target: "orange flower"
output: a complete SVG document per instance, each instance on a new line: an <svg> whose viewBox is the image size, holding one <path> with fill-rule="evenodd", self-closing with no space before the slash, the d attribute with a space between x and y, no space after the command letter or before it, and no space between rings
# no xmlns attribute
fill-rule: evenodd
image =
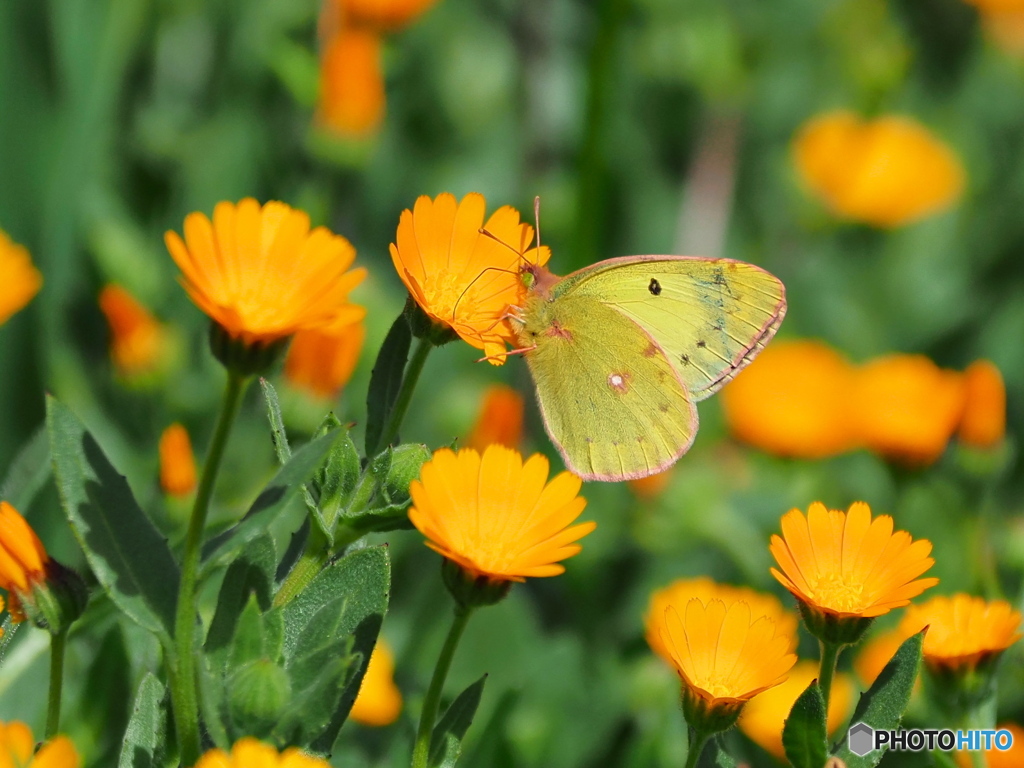
<svg viewBox="0 0 1024 768"><path fill-rule="evenodd" d="M775 578L812 612L842 617L868 618L882 615L895 608L907 605L911 599L938 582L935 578L917 579L935 563L929 556L932 544L926 540L912 541L910 534L904 531L893 532L893 519L885 514L872 520L869 506L861 501L853 503L847 512L826 509L819 501L810 505L806 518L800 510L793 509L781 518L782 536L772 535L770 549L781 570L770 569Z"/></svg>
<svg viewBox="0 0 1024 768"><path fill-rule="evenodd" d="M317 397L325 399L334 399L349 380L358 362L365 338L365 326L360 322L348 323L325 330L300 331L294 338L285 362L285 376L292 385L305 390Z"/></svg>
<svg viewBox="0 0 1024 768"><path fill-rule="evenodd" d="M180 423L173 423L163 431L159 443L160 471L161 488L171 496L186 496L194 492L197 482L197 476L194 456L188 432Z"/></svg>
<svg viewBox="0 0 1024 768"><path fill-rule="evenodd" d="M201 757L195 768L331 768L326 761L305 754L293 747L279 754L276 748L246 736L234 744L229 754L219 749L210 750Z"/></svg>
<svg viewBox="0 0 1024 768"><path fill-rule="evenodd" d="M957 427L964 409L966 390L963 376L953 371L941 369L925 356L896 354L878 358L862 366L855 377L853 397L850 405L862 441L870 449L884 456L913 464L930 464L939 458Z"/></svg>
<svg viewBox="0 0 1024 768"><path fill-rule="evenodd" d="M425 196L418 197L413 211L403 210L397 232L396 243L389 248L395 267L413 298L433 321L451 328L466 342L492 356L492 364L504 363L505 343L516 344L515 334L507 321L510 306L521 306L527 291L520 277L520 270L524 264L545 264L551 253L546 247L530 248L534 228L521 222L518 211L508 206L500 208L484 223L485 201L482 195L471 193L458 203L451 194L443 193L433 200ZM494 237L479 233L482 226Z"/></svg>
<svg viewBox="0 0 1024 768"><path fill-rule="evenodd" d="M374 133L381 124L385 109L385 92L382 65L382 42L379 34L371 30L343 26L330 36L323 53L321 63L318 120L326 128L341 135L362 136Z"/></svg>
<svg viewBox="0 0 1024 768"><path fill-rule="evenodd" d="M45 743L36 751L36 744L30 728L23 722L14 721L7 723L0 723L0 765L4 768L80 768L81 761L73 744L66 736L60 735Z"/></svg>
<svg viewBox="0 0 1024 768"><path fill-rule="evenodd" d="M159 322L130 293L120 286L111 283L102 289L99 300L100 306L107 319L111 332L111 357L120 374L129 377L151 372L158 364L166 344L165 331Z"/></svg>
<svg viewBox="0 0 1024 768"><path fill-rule="evenodd" d="M855 447L855 436L849 418L849 394L854 369L844 357L821 342L810 340L792 341L782 340L769 345L722 393L722 403L726 420L733 434L742 440L773 454L805 458L819 458L838 454Z"/></svg>
<svg viewBox="0 0 1024 768"><path fill-rule="evenodd" d="M489 444L499 444L511 448L517 447L522 439L525 405L523 397L516 389L503 385L491 385L486 391L477 421L466 441L466 446L482 452Z"/></svg>
<svg viewBox="0 0 1024 768"><path fill-rule="evenodd" d="M350 712L351 719L367 726L388 726L397 719L402 709L403 701L401 693L393 679L395 663L391 650L381 637L373 651L357 697Z"/></svg>
<svg viewBox="0 0 1024 768"><path fill-rule="evenodd" d="M801 660L791 669L787 681L758 695L745 706L738 722L740 729L753 741L780 760L785 756L782 740L782 732L790 711L798 698L819 675L819 665L813 661ZM827 731L831 736L852 712L854 698L854 685L849 675L839 673L833 679L830 693L827 720Z"/></svg>
<svg viewBox="0 0 1024 768"><path fill-rule="evenodd" d="M767 616L774 623L776 636L789 638L789 650L795 651L797 643L798 620L795 614L785 609L781 602L773 595L756 591L747 587L720 584L708 577L702 576L697 578L677 580L663 588L654 591L650 598L648 611L644 618L646 640L653 651L672 664L671 652L664 643L666 610L672 606L682 616L690 600L695 599L706 605L712 600L722 601L728 609L733 603L744 602L749 606L752 617Z"/></svg>
<svg viewBox="0 0 1024 768"><path fill-rule="evenodd" d="M0 501L0 587L8 592L10 614L15 621L21 621L24 617L18 593L27 593L33 583L44 581L49 557L43 545L34 531L12 505L5 501Z"/></svg>
<svg viewBox="0 0 1024 768"><path fill-rule="evenodd" d="M422 466L420 479L411 482L409 520L428 538L427 545L474 577L484 577L490 582L524 581L526 577L555 576L566 570L559 562L578 553L582 547L575 542L596 528L594 521L569 526L583 511L586 501L578 495L582 480L564 471L548 482L549 464L546 457L536 453L525 462L517 451L493 444L481 454L471 448L456 452L441 448Z"/></svg>
<svg viewBox="0 0 1024 768"><path fill-rule="evenodd" d="M956 154L919 123L909 118L888 115L865 123L848 111L837 111L814 118L801 129L794 142L795 163L804 183L839 216L881 227L897 227L928 216L952 205L961 195L964 184L964 170Z"/></svg>
<svg viewBox="0 0 1024 768"><path fill-rule="evenodd" d="M4 231L0 229L0 272L4 277L3 285L0 289L0 326L4 323L15 313L24 307L35 296L42 284L42 277L32 263L27 249L13 242Z"/></svg>
<svg viewBox="0 0 1024 768"><path fill-rule="evenodd" d="M865 685L870 686L893 657L903 642L915 633L907 633L898 628L877 634L861 646L853 660L853 666L858 676Z"/></svg>
<svg viewBox="0 0 1024 768"><path fill-rule="evenodd" d="M986 360L979 360L971 364L964 373L966 393L963 414L959 425L958 436L963 443L980 448L990 448L1001 442L1005 434L1006 414L1006 391L1002 376L998 368L992 363Z"/></svg>
<svg viewBox="0 0 1024 768"><path fill-rule="evenodd" d="M932 669L972 669L982 662L1003 652L1021 638L1021 613L1013 609L1010 604L1002 600L987 602L982 598L960 593L951 597L939 596L909 608L899 628L907 637L928 626L923 645L923 653L926 664Z"/></svg>
<svg viewBox="0 0 1024 768"><path fill-rule="evenodd" d="M174 232L166 232L165 243L183 274L183 282L192 300L233 339L249 344L272 344L303 330L326 328L336 323L361 319L365 311L347 301L350 291L364 279L366 272L362 267L347 272L356 255L348 241L322 227L310 230L309 216L280 202L269 202L262 206L249 197L236 204L221 201L215 208L212 223L203 213L192 213L185 218L184 240Z"/></svg>
<svg viewBox="0 0 1024 768"><path fill-rule="evenodd" d="M987 11L982 8L982 24L987 35L1004 51L1009 55L1019 57L1024 56L1024 13L1023 4L1014 0L1009 0L1017 9L1003 11L997 10Z"/></svg>
<svg viewBox="0 0 1024 768"><path fill-rule="evenodd" d="M1020 768L1024 763L1024 728L1015 723L1004 723L996 726L996 731L1003 730L1009 731L1012 737L1012 746L1006 750L1000 750L995 746L984 751L987 768ZM970 753L965 751L955 751L954 756L960 768L970 768L974 765Z"/></svg>
<svg viewBox="0 0 1024 768"><path fill-rule="evenodd" d="M696 598L690 600L681 612L673 606L666 607L662 640L683 683L684 694L710 712L738 713L744 703L759 693L782 683L797 657L790 651L791 637L777 633L775 623L768 617L754 615L747 603L739 601L727 606L722 600L711 599L706 605Z"/></svg>
<svg viewBox="0 0 1024 768"><path fill-rule="evenodd" d="M437 0L337 0L341 6L343 14L353 23L391 31L402 27L434 5Z"/></svg>

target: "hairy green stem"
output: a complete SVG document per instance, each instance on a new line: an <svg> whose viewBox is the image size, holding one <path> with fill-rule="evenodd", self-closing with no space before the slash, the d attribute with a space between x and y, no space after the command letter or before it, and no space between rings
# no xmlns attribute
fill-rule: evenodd
<svg viewBox="0 0 1024 768"><path fill-rule="evenodd" d="M180 755L182 766L191 766L198 760L201 747L196 670L196 611L195 598L198 570L204 531L216 478L221 464L231 429L238 413L249 378L229 370L223 403L203 469L191 515L185 542L176 614L173 658L171 660L171 696Z"/></svg>
<svg viewBox="0 0 1024 768"><path fill-rule="evenodd" d="M376 446L370 455L375 456L385 449L395 439L410 404L412 396L427 358L433 346L427 339L420 338L406 367L401 386L394 405Z"/></svg>
<svg viewBox="0 0 1024 768"><path fill-rule="evenodd" d="M825 707L825 711L828 712L831 686L836 669L838 658L841 651L844 646L838 643L828 643L820 640L821 658L819 677L819 684L823 696Z"/></svg>
<svg viewBox="0 0 1024 768"><path fill-rule="evenodd" d="M696 768L700 757L705 747L707 742L712 734L709 732L698 732L693 727L689 727L689 741L685 768Z"/></svg>
<svg viewBox="0 0 1024 768"><path fill-rule="evenodd" d="M362 535L346 527L342 527L336 532L333 546L314 522L311 527L305 548L274 597L273 604L277 608L288 603L302 591L316 576L321 571L333 554L342 550Z"/></svg>
<svg viewBox="0 0 1024 768"><path fill-rule="evenodd" d="M412 768L427 768L431 745L431 739L436 720L443 687L456 649L473 610L457 606L449 632L436 665L424 702L417 733L411 764Z"/></svg>
<svg viewBox="0 0 1024 768"><path fill-rule="evenodd" d="M50 674L45 739L48 740L54 737L59 732L59 726L61 707L64 661L67 636L67 630L51 636Z"/></svg>

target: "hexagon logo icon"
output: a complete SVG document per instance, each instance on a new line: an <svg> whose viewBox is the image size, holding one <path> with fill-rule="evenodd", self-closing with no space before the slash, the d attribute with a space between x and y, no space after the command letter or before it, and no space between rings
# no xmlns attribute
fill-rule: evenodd
<svg viewBox="0 0 1024 768"><path fill-rule="evenodd" d="M874 749L873 728L862 721L851 726L848 732L848 745L851 752L860 757L865 756Z"/></svg>

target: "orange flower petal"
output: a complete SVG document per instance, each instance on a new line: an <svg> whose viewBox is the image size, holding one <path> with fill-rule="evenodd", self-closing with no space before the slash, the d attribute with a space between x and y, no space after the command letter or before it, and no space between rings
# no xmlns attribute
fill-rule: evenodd
<svg viewBox="0 0 1024 768"><path fill-rule="evenodd" d="M4 277L3 284L0 288L0 326L4 323L15 313L24 307L35 295L42 285L42 276L32 263L28 250L24 247L14 243L4 231L0 230L0 272Z"/></svg>

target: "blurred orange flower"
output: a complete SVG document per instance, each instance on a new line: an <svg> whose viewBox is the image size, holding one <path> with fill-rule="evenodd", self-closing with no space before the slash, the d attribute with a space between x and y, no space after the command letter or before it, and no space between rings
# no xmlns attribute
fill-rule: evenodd
<svg viewBox="0 0 1024 768"><path fill-rule="evenodd" d="M330 768L329 764L324 760L307 755L296 748L292 747L279 754L277 749L250 737L244 737L234 744L229 754L219 749L210 750L201 757L195 768Z"/></svg>
<svg viewBox="0 0 1024 768"><path fill-rule="evenodd" d="M994 364L986 360L980 360L971 364L965 371L965 405L958 431L959 440L965 444L980 448L990 448L1001 442L1005 434L1006 418L1006 389L1001 373Z"/></svg>
<svg viewBox="0 0 1024 768"><path fill-rule="evenodd" d="M649 501L657 498L669 487L674 469L671 467L665 470L640 478L628 480L627 485L637 498L644 501Z"/></svg>
<svg viewBox="0 0 1024 768"><path fill-rule="evenodd" d="M791 669L785 682L756 696L745 706L738 722L740 729L753 741L780 760L784 759L785 754L782 741L782 733L785 722L796 700L819 675L819 665L813 661L801 660ZM827 724L828 735L832 735L851 713L854 701L854 684L849 675L839 673L834 677L830 691Z"/></svg>
<svg viewBox="0 0 1024 768"><path fill-rule="evenodd" d="M1000 750L994 746L990 749L984 751L987 768L1021 768L1024 764L1024 728L1015 723L1003 723L996 726L996 730L1008 730L1012 737L1012 746L1006 750ZM971 768L975 765L969 752L963 751L955 751L954 756L959 768Z"/></svg>
<svg viewBox="0 0 1024 768"><path fill-rule="evenodd" d="M36 752L36 742L29 727L24 723L17 720L7 723L0 722L0 765L4 768L78 768L82 765L80 758L73 744L66 736L60 735L46 742Z"/></svg>
<svg viewBox="0 0 1024 768"><path fill-rule="evenodd" d="M365 339L365 325L360 321L353 323L346 323L323 330L311 330L298 332L293 339L285 363L284 374L290 384L323 399L334 399L348 382L358 362Z"/></svg>
<svg viewBox="0 0 1024 768"><path fill-rule="evenodd" d="M972 669L982 662L1003 652L1021 638L1021 613L1004 600L987 601L982 598L961 593L950 596L937 596L923 603L908 607L899 629L909 636L928 626L923 645L924 660L929 667L938 669L945 668L957 670Z"/></svg>
<svg viewBox="0 0 1024 768"><path fill-rule="evenodd" d="M329 36L321 58L318 120L325 128L342 135L363 136L374 133L381 124L385 109L385 91L382 67L382 41L378 33L368 29L343 26Z"/></svg>
<svg viewBox="0 0 1024 768"><path fill-rule="evenodd" d="M340 4L342 12L348 21L355 24L368 26L381 30L393 31L405 25L434 5L438 0L335 0Z"/></svg>
<svg viewBox="0 0 1024 768"><path fill-rule="evenodd" d="M482 452L489 444L497 444L516 449L522 440L525 405L523 396L514 388L499 384L489 386L486 390L477 420L466 441L466 446Z"/></svg>
<svg viewBox="0 0 1024 768"><path fill-rule="evenodd" d="M116 284L109 284L102 289L99 299L100 306L108 322L111 333L110 353L115 366L120 374L127 377L137 376L152 371L157 367L166 348L166 331L144 306L135 299L127 290Z"/></svg>
<svg viewBox="0 0 1024 768"><path fill-rule="evenodd" d="M23 621L24 615L18 595L29 591L32 584L46 579L46 567L50 559L42 543L34 531L13 506L5 501L0 501L0 587L8 592L9 612L15 621Z"/></svg>
<svg viewBox="0 0 1024 768"><path fill-rule="evenodd" d="M474 577L484 577L492 582L523 581L527 578L559 575L566 569L559 563L582 550L576 541L593 531L597 524L592 521L569 526L582 512L587 501L578 495L582 482L578 477L564 471L548 482L549 466L547 458L537 453L524 462L518 451L492 444L481 454L470 448L455 453L449 449L439 449L421 469L420 479L410 485L412 504L408 515L414 526L427 538L427 545Z"/></svg>
<svg viewBox="0 0 1024 768"><path fill-rule="evenodd" d="M485 201L482 195L470 193L457 203L452 194L445 193L432 200L426 196L418 197L413 210L402 211L396 241L390 248L395 268L415 301L434 322L450 327L466 342L492 356L491 364L503 364L507 343L516 345L516 338L507 318L510 306L521 306L527 290L519 275L523 264L545 264L551 254L547 247L531 248L534 228L520 221L520 213L508 206L501 207L484 223ZM480 234L483 227L494 237Z"/></svg>
<svg viewBox="0 0 1024 768"><path fill-rule="evenodd" d="M164 491L172 496L187 496L193 492L197 483L196 465L189 435L184 426L179 423L173 423L164 430L159 441L160 473L160 483Z"/></svg>
<svg viewBox="0 0 1024 768"><path fill-rule="evenodd" d="M644 617L645 637L652 650L668 662L672 663L671 653L664 642L666 610L671 606L682 616L690 599L697 599L706 606L711 600L720 600L728 607L737 602L744 602L749 606L752 617L766 616L774 622L776 636L789 638L789 649L795 651L797 645L798 619L794 613L785 609L782 603L775 596L746 587L721 584L706 576L687 579L679 579L651 594L648 610Z"/></svg>
<svg viewBox="0 0 1024 768"><path fill-rule="evenodd" d="M908 639L914 632L909 633L899 628L895 628L876 635L860 646L853 660L853 667L861 681L866 685L870 686L895 654L904 641Z"/></svg>
<svg viewBox="0 0 1024 768"><path fill-rule="evenodd" d="M939 458L957 427L964 410L966 391L964 377L957 372L941 369L925 356L893 354L870 361L858 369L854 383L852 400L850 404L861 440L870 449L886 457L912 464L930 464Z"/></svg>
<svg viewBox="0 0 1024 768"><path fill-rule="evenodd" d="M918 122L909 118L889 115L865 122L849 111L836 111L813 118L799 132L793 145L797 169L805 184L839 216L881 227L897 227L933 214L952 205L961 195L964 185L964 170L956 154Z"/></svg>
<svg viewBox="0 0 1024 768"><path fill-rule="evenodd" d="M383 639L379 638L373 651L357 697L350 712L351 719L367 726L385 726L394 722L401 712L403 701L401 693L394 681L394 657L390 648Z"/></svg>
<svg viewBox="0 0 1024 768"><path fill-rule="evenodd" d="M780 340L770 345L724 389L721 395L725 418L732 433L743 441L774 454L804 458L820 458L838 454L855 447L856 440L849 417L849 400L854 368L844 357L822 342L811 340Z"/></svg>
<svg viewBox="0 0 1024 768"><path fill-rule="evenodd" d="M35 296L42 284L42 276L32 263L28 250L23 246L14 243L4 231L0 229L0 272L4 277L3 285L0 289L0 326L4 323L15 313L21 309Z"/></svg>
<svg viewBox="0 0 1024 768"><path fill-rule="evenodd" d="M214 209L213 222L202 213L190 213L184 221L184 240L172 230L165 234L166 245L183 274L183 283L191 298L212 320L225 330L230 337L246 344L270 344L291 336L301 330L320 329L361 319L365 310L348 302L348 293L366 277L365 268L350 269L356 252L346 239L320 226L311 230L308 214L276 201L262 205L248 197L237 204L221 201Z"/></svg>

